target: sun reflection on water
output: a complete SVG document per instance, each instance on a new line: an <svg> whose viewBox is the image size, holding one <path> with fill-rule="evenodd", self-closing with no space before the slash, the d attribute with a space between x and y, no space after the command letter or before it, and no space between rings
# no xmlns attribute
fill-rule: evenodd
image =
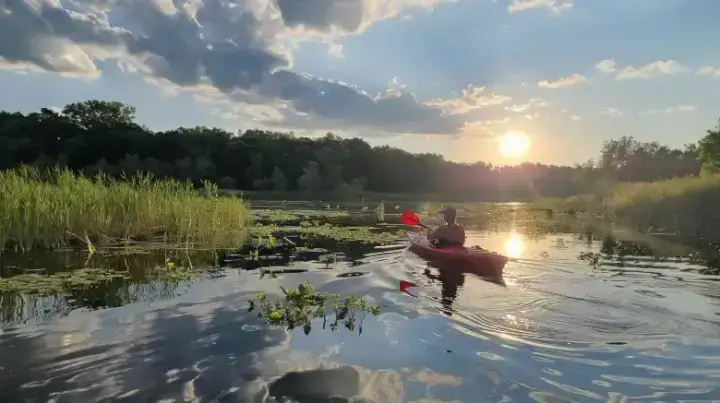
<svg viewBox="0 0 720 403"><path fill-rule="evenodd" d="M525 243L523 238L521 234L514 232L509 235L509 236L505 243L505 255L511 258L519 258L525 250Z"/></svg>

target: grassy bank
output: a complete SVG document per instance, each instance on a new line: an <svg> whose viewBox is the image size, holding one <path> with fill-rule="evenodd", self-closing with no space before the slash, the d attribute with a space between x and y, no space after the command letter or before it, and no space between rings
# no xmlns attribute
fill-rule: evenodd
<svg viewBox="0 0 720 403"><path fill-rule="evenodd" d="M590 194L577 196L566 199L545 200L538 203L541 207L553 208L553 210L573 213L582 212L605 215L618 221L626 222L642 230L655 230L660 229L667 232L681 232L684 236L702 237L715 232L720 219L720 175L712 176L693 176L662 181L639 183L622 183L613 188L605 196Z"/></svg>
<svg viewBox="0 0 720 403"><path fill-rule="evenodd" d="M215 186L208 184L202 196L189 184L168 180L156 180L149 176L137 176L125 181L116 181L104 176L85 177L66 170L42 171L24 167L17 169L0 172L0 245L26 250L39 247L60 247L79 240L102 244L122 240L161 240L166 243L176 243L204 247L235 247L242 244L252 217L243 201L234 197L220 197Z"/></svg>

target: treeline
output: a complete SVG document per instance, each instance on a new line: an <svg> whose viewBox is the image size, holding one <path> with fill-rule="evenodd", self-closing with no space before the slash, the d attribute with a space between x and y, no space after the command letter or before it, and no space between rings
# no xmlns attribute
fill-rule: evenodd
<svg viewBox="0 0 720 403"><path fill-rule="evenodd" d="M46 167L58 165L89 174L101 172L118 177L144 171L160 177L171 177L200 185L203 180L210 180L227 189L322 192L335 191L344 196L355 197L363 191L450 195L469 200L527 200L539 197L565 197L582 192L602 181L646 181L699 173L701 165L697 158L702 152L694 145L678 151L655 143L642 143L626 137L606 143L598 160L574 167L524 163L516 166L496 166L482 162L467 164L451 162L436 154L414 154L389 146L373 147L359 138L344 139L330 133L321 138L314 139L283 133L259 130L249 130L232 133L219 128L195 127L156 132L135 122L135 108L118 102L91 100L65 106L60 112L45 108L36 113L0 112L0 168L5 169L24 164Z"/></svg>

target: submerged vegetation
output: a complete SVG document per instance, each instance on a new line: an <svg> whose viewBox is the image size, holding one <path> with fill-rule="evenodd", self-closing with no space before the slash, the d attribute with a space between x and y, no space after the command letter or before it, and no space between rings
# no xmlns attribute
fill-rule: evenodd
<svg viewBox="0 0 720 403"><path fill-rule="evenodd" d="M122 181L100 174L93 178L77 174L67 169L52 170L44 172L29 166L0 172L0 245L26 251L37 247L56 248L76 242L91 244L112 244L133 240L160 240L165 243L182 244L188 247L217 248L229 248L241 246L252 218L243 200L232 197L220 197L215 186L208 182L200 195L191 184L165 179L160 180L146 174L132 177Z"/></svg>

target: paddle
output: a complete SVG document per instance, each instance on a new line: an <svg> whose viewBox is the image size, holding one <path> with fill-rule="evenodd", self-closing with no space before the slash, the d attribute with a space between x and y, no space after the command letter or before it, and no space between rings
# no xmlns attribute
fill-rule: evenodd
<svg viewBox="0 0 720 403"><path fill-rule="evenodd" d="M401 220L405 225L410 226L419 226L428 229L430 228L420 223L420 219L417 214L410 210L405 210L402 214Z"/></svg>

